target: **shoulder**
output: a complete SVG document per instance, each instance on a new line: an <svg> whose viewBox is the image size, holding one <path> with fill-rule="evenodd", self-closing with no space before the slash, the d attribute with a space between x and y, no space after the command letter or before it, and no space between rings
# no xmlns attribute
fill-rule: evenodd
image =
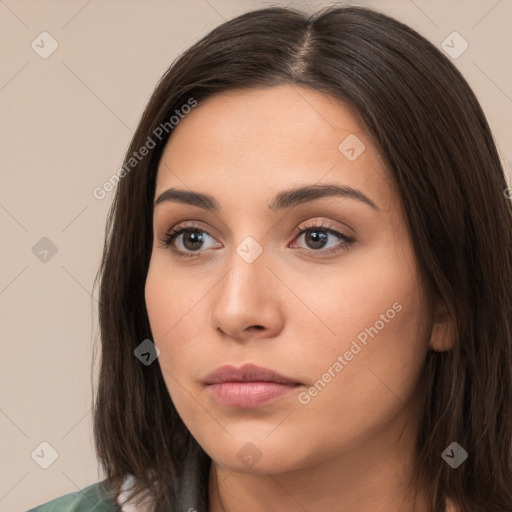
<svg viewBox="0 0 512 512"><path fill-rule="evenodd" d="M105 488L103 482L97 482L79 491L67 494L35 507L26 512L119 512L123 509L116 503L115 496Z"/></svg>

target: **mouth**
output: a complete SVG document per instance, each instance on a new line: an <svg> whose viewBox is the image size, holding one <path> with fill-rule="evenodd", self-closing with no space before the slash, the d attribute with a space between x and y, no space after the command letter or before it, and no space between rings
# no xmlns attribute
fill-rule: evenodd
<svg viewBox="0 0 512 512"><path fill-rule="evenodd" d="M232 365L225 365L217 369L206 377L204 381L210 394L214 400L220 404L233 407L250 408L266 405L289 394L303 384L291 378L282 375L275 371L249 363L238 368Z"/></svg>
<svg viewBox="0 0 512 512"><path fill-rule="evenodd" d="M288 394L300 386L300 384L284 384L266 381L265 382L250 381L246 382L226 382L215 384L209 384L208 389L211 396L220 404L234 407L251 408L266 405Z"/></svg>

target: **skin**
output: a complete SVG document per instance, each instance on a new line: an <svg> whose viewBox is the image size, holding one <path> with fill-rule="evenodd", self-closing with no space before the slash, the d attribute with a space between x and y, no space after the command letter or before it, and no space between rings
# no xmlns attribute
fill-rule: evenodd
<svg viewBox="0 0 512 512"><path fill-rule="evenodd" d="M204 100L179 122L168 142L158 169L155 198L171 186L211 194L222 208L216 213L176 202L163 202L154 208L154 243L145 291L148 314L166 386L181 418L212 460L210 475L210 512L330 510L352 512L426 511L426 500L421 488L414 509L406 492L414 460L414 444L422 396L420 376L428 349L447 350L452 347L444 306L431 303L422 282L398 195L391 185L384 163L355 112L331 97L306 88L284 85L270 88L222 93ZM210 396L202 379L222 364L240 365L248 361L270 368L303 384L300 388L263 407L243 409L219 404ZM351 197L325 197L274 213L267 206L275 194L291 187L327 183L350 186L361 191L377 205L378 211ZM298 400L299 393L306 393L347 350L361 332L373 325L397 302L402 308L361 349L306 405ZM176 256L160 241L170 229L190 220L204 231L204 245L194 252L189 233L176 237L173 247L195 255L190 258ZM345 249L327 255L310 237L319 221L354 239ZM337 147L351 133L366 145L360 156L351 162ZM264 251L250 264L235 251L248 235L256 240ZM251 466L237 455L243 447L261 458ZM327 249L344 243L334 235L328 235Z"/></svg>

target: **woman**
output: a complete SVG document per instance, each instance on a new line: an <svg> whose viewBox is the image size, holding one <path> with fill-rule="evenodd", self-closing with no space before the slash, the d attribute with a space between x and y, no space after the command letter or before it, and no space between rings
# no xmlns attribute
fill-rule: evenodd
<svg viewBox="0 0 512 512"><path fill-rule="evenodd" d="M111 212L100 274L101 371L95 405L94 430L98 456L107 479L32 510L115 510L128 499L122 510L233 512L240 511L485 511L512 510L512 356L511 329L512 249L511 206L504 193L507 185L488 123L470 87L446 56L412 29L380 13L360 7L332 7L310 16L285 7L255 10L222 24L183 54L162 78L151 98L128 150Z"/></svg>

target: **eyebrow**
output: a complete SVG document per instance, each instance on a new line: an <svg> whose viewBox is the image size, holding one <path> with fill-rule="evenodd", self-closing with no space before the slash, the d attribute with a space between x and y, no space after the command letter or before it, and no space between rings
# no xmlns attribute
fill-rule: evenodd
<svg viewBox="0 0 512 512"><path fill-rule="evenodd" d="M320 198L336 196L357 200L369 206L375 210L380 211L379 207L369 198L360 191L348 186L333 184L323 184L321 185L311 185L285 190L277 194L268 205L270 211L276 211L286 209L301 204L307 203ZM213 212L219 212L221 209L219 204L213 196L198 192L174 188L169 188L160 194L155 201L154 205L156 206L165 202L175 202L195 206Z"/></svg>

